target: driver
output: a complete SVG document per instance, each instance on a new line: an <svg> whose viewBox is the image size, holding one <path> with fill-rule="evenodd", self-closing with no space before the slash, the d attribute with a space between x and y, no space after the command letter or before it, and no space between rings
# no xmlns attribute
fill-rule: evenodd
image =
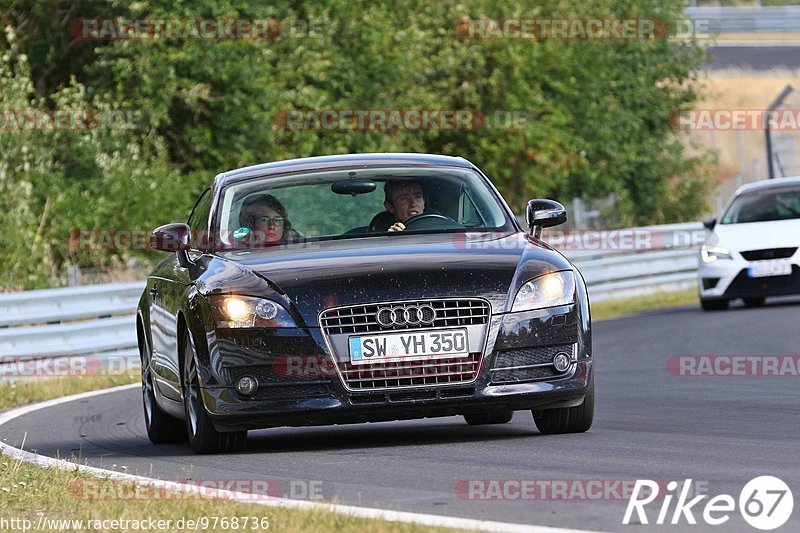
<svg viewBox="0 0 800 533"><path fill-rule="evenodd" d="M416 181L387 181L384 186L385 199L384 206L388 212L394 215L396 221L388 229L389 232L397 232L405 230L404 222L415 216L423 214L425 210L425 198L422 185Z"/></svg>

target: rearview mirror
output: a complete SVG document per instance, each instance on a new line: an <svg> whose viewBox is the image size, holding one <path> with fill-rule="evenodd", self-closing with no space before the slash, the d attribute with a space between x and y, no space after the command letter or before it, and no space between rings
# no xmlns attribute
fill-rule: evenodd
<svg viewBox="0 0 800 533"><path fill-rule="evenodd" d="M189 243L190 229L188 225L181 223L174 223L161 226L152 231L150 243L151 248L157 250L167 252L176 252L189 250Z"/></svg>
<svg viewBox="0 0 800 533"><path fill-rule="evenodd" d="M553 200L545 199L534 199L527 202L526 219L530 230L534 232L536 228L541 228L550 227L562 224L567 221L567 215L565 207L560 203Z"/></svg>
<svg viewBox="0 0 800 533"><path fill-rule="evenodd" d="M357 180L343 180L332 183L331 188L332 192L339 194L359 195L373 192L377 187L377 183L373 181Z"/></svg>
<svg viewBox="0 0 800 533"><path fill-rule="evenodd" d="M708 230L712 232L717 222L716 218L714 218L703 221L703 226Z"/></svg>

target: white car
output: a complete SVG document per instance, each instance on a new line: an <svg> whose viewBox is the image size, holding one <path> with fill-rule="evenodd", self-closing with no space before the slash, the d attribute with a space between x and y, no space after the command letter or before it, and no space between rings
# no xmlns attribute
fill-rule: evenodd
<svg viewBox="0 0 800 533"><path fill-rule="evenodd" d="M704 223L710 233L700 251L699 266L699 285L701 305L704 310L721 310L727 308L731 300L741 297L747 306L761 306L768 296L800 294L800 190L800 177L767 180L746 185L737 190L718 222L714 219Z"/></svg>

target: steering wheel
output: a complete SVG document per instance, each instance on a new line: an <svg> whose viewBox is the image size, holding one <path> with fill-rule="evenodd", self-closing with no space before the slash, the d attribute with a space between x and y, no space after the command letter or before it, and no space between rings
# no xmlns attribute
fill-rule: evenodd
<svg viewBox="0 0 800 533"><path fill-rule="evenodd" d="M403 223L408 230L412 225L423 226L427 226L433 229L456 227L462 227L448 216L432 213L422 214L416 215L408 219ZM427 224L423 223L427 220ZM421 227L419 229L426 229Z"/></svg>

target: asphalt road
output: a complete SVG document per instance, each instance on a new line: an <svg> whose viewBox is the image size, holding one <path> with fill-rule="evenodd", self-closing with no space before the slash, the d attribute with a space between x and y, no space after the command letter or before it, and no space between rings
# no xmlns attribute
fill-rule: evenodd
<svg viewBox="0 0 800 533"><path fill-rule="evenodd" d="M246 453L221 456L196 456L185 445L151 445L145 436L139 390L123 391L36 412L0 427L3 440L17 446L25 439L25 448L52 456L77 454L91 464L165 479L222 480L278 480L284 496L302 496L305 489L320 490L325 500L356 505L511 522L608 531L651 531L655 526L621 526L627 500L615 499L614 480L654 479L664 483L692 478L701 492L732 495L736 501L746 481L761 475L777 475L790 486L800 507L800 413L797 377L680 377L667 372L667 359L675 355L798 355L800 305L796 302L772 304L760 309L734 308L726 312L704 313L693 306L596 323L594 332L597 394L595 426L585 435L543 436L536 431L530 413L518 412L508 425L469 427L458 417L418 421L315 428L283 428L251 432ZM460 480L567 480L572 488L587 480L606 480L610 499L583 500L578 492L569 500L469 500L457 490ZM751 531L736 509L725 526L694 526L691 531ZM792 519L778 531L800 530L800 510L795 509ZM651 523L656 519L662 500L647 507ZM705 499L694 514L700 525ZM670 531L691 529L684 520Z"/></svg>
<svg viewBox="0 0 800 533"><path fill-rule="evenodd" d="M800 66L800 44L777 46L760 46L756 43L742 43L742 45L714 46L710 47L708 51L710 59L707 65L711 70L739 68L751 70L796 69Z"/></svg>

